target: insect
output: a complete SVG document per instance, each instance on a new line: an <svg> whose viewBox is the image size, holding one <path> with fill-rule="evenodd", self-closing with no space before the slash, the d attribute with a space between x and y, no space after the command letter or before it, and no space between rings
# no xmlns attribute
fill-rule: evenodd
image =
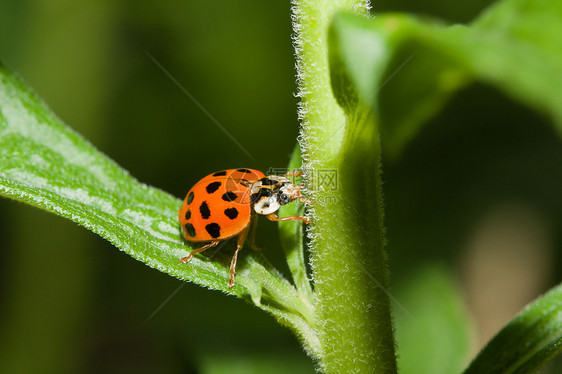
<svg viewBox="0 0 562 374"><path fill-rule="evenodd" d="M295 172L282 176L265 176L261 171L241 168L218 171L203 178L190 189L179 210L178 215L183 237L190 242L209 242L200 247L191 251L188 256L181 258L181 262L186 263L196 254L216 246L222 241L237 236L237 246L230 265L230 279L228 285L230 289L234 284L234 276L238 253L242 248L249 233L251 247L258 249L254 241L257 214L264 215L271 221L301 220L306 223L311 223L307 217L297 216L278 217L277 212L280 207L295 200L305 203L311 202L300 194L303 185L295 185L295 177L302 176L301 172Z"/></svg>

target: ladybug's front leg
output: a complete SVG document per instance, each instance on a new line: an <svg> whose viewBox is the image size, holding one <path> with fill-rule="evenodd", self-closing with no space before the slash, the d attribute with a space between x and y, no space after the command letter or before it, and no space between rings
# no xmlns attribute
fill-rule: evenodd
<svg viewBox="0 0 562 374"><path fill-rule="evenodd" d="M288 178L289 177L294 177L303 176L304 174L305 173L301 171L297 171L297 169L294 169L293 172L285 174L284 176Z"/></svg>
<svg viewBox="0 0 562 374"><path fill-rule="evenodd" d="M180 259L180 262L185 263L186 263L196 254L216 246L221 241L213 241L199 248L192 250L189 254L189 255Z"/></svg>
<svg viewBox="0 0 562 374"><path fill-rule="evenodd" d="M298 199L301 203L309 204L312 203L312 200L307 198L305 198L301 196L299 196Z"/></svg>
<svg viewBox="0 0 562 374"><path fill-rule="evenodd" d="M293 181L293 184L297 184L295 182L295 178L299 176L304 176L304 172L300 171L297 171L297 169L294 169L292 173L285 174L286 179L287 178L292 177Z"/></svg>
<svg viewBox="0 0 562 374"><path fill-rule="evenodd" d="M276 213L274 212L266 215L267 219L268 219L272 221L283 221L296 220L300 220L309 225L310 221L307 217L300 216L296 216L278 217Z"/></svg>

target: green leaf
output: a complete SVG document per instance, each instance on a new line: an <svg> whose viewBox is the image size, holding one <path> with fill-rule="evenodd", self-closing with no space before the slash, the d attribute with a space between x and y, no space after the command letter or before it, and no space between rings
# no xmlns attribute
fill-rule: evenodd
<svg viewBox="0 0 562 374"><path fill-rule="evenodd" d="M335 40L332 52L339 71L345 71L344 77L332 72L336 96L361 100L375 109L380 116L381 134L387 152L396 156L427 120L441 108L452 94L473 81L479 81L497 88L518 101L545 114L554 120L558 130L562 133L562 63L562 2L555 0L508 0L499 2L487 10L470 26L459 25L447 26L435 21L421 20L411 16L395 14L379 15L372 20L350 14L339 14L334 18L331 37ZM339 102L345 108L350 102Z"/></svg>
<svg viewBox="0 0 562 374"><path fill-rule="evenodd" d="M108 240L121 250L149 266L178 278L240 297L269 312L303 338L304 344L313 350L315 338L310 327L311 313L308 305L302 302L293 286L286 280L258 253L244 251L237 268L236 283L232 289L227 288L228 270L231 254L224 250L210 258L209 254L196 256L186 265L178 261L188 253L189 248L181 236L176 215L182 200L139 182L61 122L22 82L0 65L0 173L0 194L43 209L74 221Z"/></svg>
<svg viewBox="0 0 562 374"><path fill-rule="evenodd" d="M528 306L496 335L478 355L466 370L465 374L477 373L481 374L492 373L527 373L534 372L551 358L562 352L562 285L559 285Z"/></svg>
<svg viewBox="0 0 562 374"><path fill-rule="evenodd" d="M462 294L453 276L443 266L431 265L425 265L403 284L397 288L395 293L397 301L394 306L400 372L404 374L438 374L459 373L466 364L472 341L470 320L469 315L463 303Z"/></svg>

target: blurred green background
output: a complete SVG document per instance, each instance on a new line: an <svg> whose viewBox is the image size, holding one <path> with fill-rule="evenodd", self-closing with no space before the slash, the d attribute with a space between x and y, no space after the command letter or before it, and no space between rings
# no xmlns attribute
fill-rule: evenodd
<svg viewBox="0 0 562 374"><path fill-rule="evenodd" d="M298 133L289 1L165 1L146 3L132 1L0 0L0 60L24 79L63 120L142 182L154 185L182 198L193 183L212 171L235 167L248 167L263 170L286 167ZM13 201L0 199L0 371L14 373L166 372L175 373L312 373L314 367L290 332L255 307L238 300L179 281L139 263L96 236L73 223ZM453 276L474 324L473 352L524 305L561 279L562 215L562 144L547 119L521 106L489 87L473 86L459 93L396 160L385 160L383 175L391 273L395 296L415 319L416 305L401 297L424 269L438 264ZM408 11L441 18L449 22L469 22L491 1L453 2L440 0L413 4L405 1L376 1L373 12ZM266 245L267 256L285 272L275 224L261 222L257 241ZM157 60L250 152L250 158L155 65L148 53Z"/></svg>

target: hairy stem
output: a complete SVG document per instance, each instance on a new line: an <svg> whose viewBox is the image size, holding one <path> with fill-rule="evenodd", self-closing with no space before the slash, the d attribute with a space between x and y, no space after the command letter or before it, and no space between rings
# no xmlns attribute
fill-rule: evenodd
<svg viewBox="0 0 562 374"><path fill-rule="evenodd" d="M311 258L315 288L316 329L320 344L319 363L324 373L396 373L396 362L388 293L388 278L383 247L384 242L382 200L380 185L380 150L377 124L371 111L363 107L343 111L333 97L328 62L328 29L331 18L337 10L352 10L366 15L369 5L363 1L294 0L293 5L293 18L300 98L300 117L303 126L300 138L304 167L307 171L313 203L310 212L313 221L309 231Z"/></svg>

